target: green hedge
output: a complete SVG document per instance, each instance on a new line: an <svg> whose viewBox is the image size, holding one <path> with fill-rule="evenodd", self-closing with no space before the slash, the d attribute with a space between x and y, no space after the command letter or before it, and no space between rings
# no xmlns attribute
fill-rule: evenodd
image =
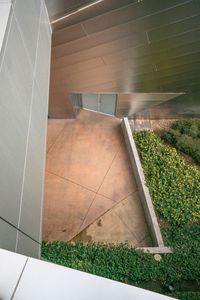
<svg viewBox="0 0 200 300"><path fill-rule="evenodd" d="M200 300L200 292L174 292L176 293L167 294L168 296L173 297L177 299L184 300Z"/></svg>
<svg viewBox="0 0 200 300"><path fill-rule="evenodd" d="M189 120L180 120L173 122L169 131L164 133L162 137L166 141L171 144L175 146L180 150L188 155L190 155L199 165L200 163L200 120L198 119L193 119Z"/></svg>
<svg viewBox="0 0 200 300"><path fill-rule="evenodd" d="M43 242L42 249L42 256L49 261L65 266L126 283L142 287L147 287L152 290L160 292L165 292L164 288L165 284L170 284L174 285L183 280L189 280L194 281L200 278L200 227L196 225L184 225L184 226L168 228L163 231L163 235L165 240L166 245L172 246L175 253L162 255L161 262L155 261L152 255L143 253L126 245L115 245L95 244L91 243L87 244L80 243L54 242L50 244ZM150 282L150 286L145 284Z"/></svg>
<svg viewBox="0 0 200 300"><path fill-rule="evenodd" d="M140 132L135 132L134 137L141 159L148 187L152 196L153 202L156 209L171 225L184 224L200 219L200 172L195 168L186 164L182 156L177 153L176 149L169 147L154 133L150 131L142 131Z"/></svg>

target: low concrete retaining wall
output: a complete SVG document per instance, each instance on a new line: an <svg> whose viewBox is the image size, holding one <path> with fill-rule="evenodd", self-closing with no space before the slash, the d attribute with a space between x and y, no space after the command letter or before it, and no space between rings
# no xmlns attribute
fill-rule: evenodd
<svg viewBox="0 0 200 300"><path fill-rule="evenodd" d="M131 163L135 177L139 192L140 197L144 211L146 219L151 235L154 247L148 247L142 248L145 252L154 253L168 253L172 251L169 247L165 247L161 233L158 223L154 208L148 188L146 185L145 177L143 171L139 156L133 137L129 122L127 118L124 118L121 125L122 125L123 132L125 141L129 155Z"/></svg>

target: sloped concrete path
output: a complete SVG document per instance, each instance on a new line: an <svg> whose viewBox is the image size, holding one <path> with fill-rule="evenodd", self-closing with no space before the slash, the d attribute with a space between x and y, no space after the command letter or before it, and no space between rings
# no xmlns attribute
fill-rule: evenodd
<svg viewBox="0 0 200 300"><path fill-rule="evenodd" d="M48 128L46 173L44 214L43 235L43 239L50 241L59 240L68 241L72 239L104 215L110 213L115 208L115 217L105 217L110 219L105 229L108 233L110 227L111 235L115 236L113 242L122 242L125 240L132 240L132 246L142 242L145 246L149 246L149 235L140 201L137 194L137 189L130 165L128 154L123 139L120 123L118 119L100 114L82 110L76 120L49 120ZM133 220L134 227L132 227L124 221L128 212L129 224ZM99 225L95 235L101 235L100 242L105 240L99 231ZM94 229L92 229L92 235L95 236ZM148 245L143 242L146 238ZM129 208L125 204L129 202ZM119 228L118 232L113 228ZM125 214L125 209L128 210Z"/></svg>

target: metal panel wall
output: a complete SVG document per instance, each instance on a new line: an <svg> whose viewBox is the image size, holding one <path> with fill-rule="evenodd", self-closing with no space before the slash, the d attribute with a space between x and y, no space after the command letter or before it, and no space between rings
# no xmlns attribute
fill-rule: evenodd
<svg viewBox="0 0 200 300"><path fill-rule="evenodd" d="M120 93L167 93L186 92L186 97L179 99L187 99L182 101L182 112L176 106L178 99L170 101L167 106L163 106L162 116L168 116L176 114L191 114L190 102L196 98L196 110L191 109L196 116L200 114L198 103L199 99L196 92L199 88L200 55L200 2L196 0L171 0L165 1L143 0L141 1L114 1L104 1L87 10L77 13L54 25L53 40L50 97L50 108L49 113L51 117L74 117L73 109L69 102L68 94L72 92L83 93L107 92ZM52 20L56 19L64 10L51 10ZM142 109L149 108L149 102L147 107L141 105ZM68 6L67 11L74 10ZM53 2L53 0L46 0L48 6L48 1Z"/></svg>
<svg viewBox="0 0 200 300"><path fill-rule="evenodd" d="M28 1L24 0L13 0L12 3L10 17L7 30L4 37L0 63L0 135L1 137L0 146L0 219L2 224L0 227L0 247L37 257L39 254L41 234L41 217L43 197L43 179L45 159L45 144L48 103L49 77L51 41L51 30L45 5L43 0ZM35 245L31 250L30 245Z"/></svg>

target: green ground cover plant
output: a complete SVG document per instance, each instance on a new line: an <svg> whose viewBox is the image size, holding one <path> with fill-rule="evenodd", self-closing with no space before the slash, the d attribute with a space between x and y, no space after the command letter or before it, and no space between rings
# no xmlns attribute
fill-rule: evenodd
<svg viewBox="0 0 200 300"><path fill-rule="evenodd" d="M200 300L200 293L198 292L173 292L175 293L167 294L167 295L171 297L173 297L177 299L184 300Z"/></svg>
<svg viewBox="0 0 200 300"><path fill-rule="evenodd" d="M183 280L195 282L200 279L200 227L197 225L183 225L185 226L166 228L163 231L163 235L166 245L172 246L174 251L172 254L163 254L160 262L156 261L153 256L134 249L124 244L118 245L96 244L92 243L84 244L79 242L75 243L59 242L55 242L51 243L43 242L42 247L42 256L49 261L68 267L91 273L97 275L141 287L147 287L152 290L162 293L167 293L165 286L169 284L174 286ZM186 298L189 293L183 293L183 297L181 298L182 293L177 297L184 300L191 299L197 300L196 296L200 297L200 292L196 291L190 298ZM169 295L173 296L173 292Z"/></svg>
<svg viewBox="0 0 200 300"><path fill-rule="evenodd" d="M172 124L170 129L166 132L162 136L164 140L173 145L178 149L186 154L190 156L194 159L196 163L200 165L200 119L190 119L186 120L178 120L173 123Z"/></svg>
<svg viewBox="0 0 200 300"><path fill-rule="evenodd" d="M157 211L169 224L174 225L186 224L190 222L198 221L200 217L200 172L194 167L186 164L182 156L177 153L176 149L168 146L164 143L158 135L151 131L134 132L134 138L139 152L147 183L154 205Z"/></svg>

